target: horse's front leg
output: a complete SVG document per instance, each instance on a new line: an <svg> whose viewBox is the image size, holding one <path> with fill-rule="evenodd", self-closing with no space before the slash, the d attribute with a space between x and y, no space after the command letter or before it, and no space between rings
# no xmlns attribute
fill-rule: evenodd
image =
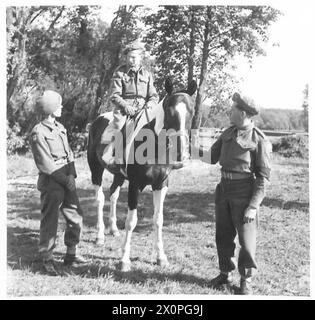
<svg viewBox="0 0 315 320"><path fill-rule="evenodd" d="M131 241L132 233L137 223L137 206L138 202L139 190L138 186L130 182L128 190L128 212L127 217L125 223L125 237L122 248L121 271L125 272L130 271L131 267L130 255L131 245Z"/></svg>
<svg viewBox="0 0 315 320"><path fill-rule="evenodd" d="M102 186L96 185L92 185L94 186L96 202L97 204L97 232L96 245L100 245L104 244L105 240L105 227L103 217L103 209L105 201L105 197L103 191Z"/></svg>
<svg viewBox="0 0 315 320"><path fill-rule="evenodd" d="M117 205L117 201L119 197L120 189L124 182L124 178L121 177L117 175L114 175L114 179L112 184L110 188L110 203L109 224L109 232L114 236L119 236L119 231L117 225L117 216L116 211Z"/></svg>
<svg viewBox="0 0 315 320"><path fill-rule="evenodd" d="M168 188L169 187L165 186L160 190L157 190L153 191L154 217L153 215L154 237L155 245L155 249L157 252L157 264L160 266L164 266L168 265L168 262L167 257L164 251L163 241L162 237L163 219L163 207L165 198Z"/></svg>

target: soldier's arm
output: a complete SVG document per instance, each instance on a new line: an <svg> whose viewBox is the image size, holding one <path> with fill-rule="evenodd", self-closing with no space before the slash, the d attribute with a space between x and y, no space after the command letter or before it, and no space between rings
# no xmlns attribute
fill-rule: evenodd
<svg viewBox="0 0 315 320"><path fill-rule="evenodd" d="M76 179L77 175L75 167L74 158L72 150L70 148L69 146L69 149L69 174L73 175Z"/></svg>
<svg viewBox="0 0 315 320"><path fill-rule="evenodd" d="M222 145L222 137L220 136L211 147L210 151L211 153L211 164L215 164L219 161Z"/></svg>
<svg viewBox="0 0 315 320"><path fill-rule="evenodd" d="M270 164L272 148L271 144L268 140L264 139L259 141L256 150L256 162L255 175L256 177L253 190L253 194L250 202L249 207L254 209L258 209L265 195L266 186L270 180L271 165Z"/></svg>
<svg viewBox="0 0 315 320"><path fill-rule="evenodd" d="M67 147L66 145L68 155L68 159L69 175L73 175L75 179L77 177L76 168L75 170L74 156L69 144L67 133L67 130L60 124L59 124L64 132L65 132L66 138Z"/></svg>
<svg viewBox="0 0 315 320"><path fill-rule="evenodd" d="M111 82L109 98L112 103L116 106L120 107L120 108L124 109L129 106L127 104L127 103L122 97L122 92L123 88L122 81L122 75L116 70L114 74Z"/></svg>
<svg viewBox="0 0 315 320"><path fill-rule="evenodd" d="M158 95L156 89L154 85L154 81L153 77L151 73L149 73L148 89L147 96L147 107L151 108L156 106L158 103Z"/></svg>
<svg viewBox="0 0 315 320"><path fill-rule="evenodd" d="M34 157L35 163L39 171L48 175L52 177L59 183L65 186L67 185L69 179L64 173L60 172L59 167L55 165L54 161L51 155L49 147L43 135L39 132L32 132L30 140L32 152Z"/></svg>
<svg viewBox="0 0 315 320"><path fill-rule="evenodd" d="M199 144L199 139L194 137L191 146L192 159L199 159L204 162L210 164L216 164L220 158L220 154L222 145L222 142L221 135L211 147L210 149L206 150Z"/></svg>

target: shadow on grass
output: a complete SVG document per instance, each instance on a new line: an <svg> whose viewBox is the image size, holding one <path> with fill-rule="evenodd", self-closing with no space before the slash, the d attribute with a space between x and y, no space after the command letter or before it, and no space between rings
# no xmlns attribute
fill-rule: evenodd
<svg viewBox="0 0 315 320"><path fill-rule="evenodd" d="M307 202L290 201L286 201L281 199L277 199L273 198L265 197L262 203L262 205L270 208L278 208L284 210L290 210L294 209L304 211L308 211L309 209L309 203Z"/></svg>
<svg viewBox="0 0 315 320"><path fill-rule="evenodd" d="M164 204L164 225L166 226L172 223L178 223L208 221L214 221L214 195L210 193L185 192L183 193L171 193L167 194ZM39 220L40 218L40 194L33 184L13 183L13 185L28 191L25 195L22 190L19 197L16 191L8 191L7 195L8 203L8 209L7 216L9 221L18 217ZM138 207L138 224L135 231L145 230L147 226L151 228L154 209L152 192L148 189L140 193ZM84 219L84 224L90 227L95 227L97 222L96 204L94 196L94 190L78 188L78 194L82 208L85 214ZM117 224L119 229L124 229L128 206L128 192L126 187L121 190L117 205ZM110 205L109 200L109 191L105 190L104 220L106 225ZM28 189L33 189L30 194Z"/></svg>
<svg viewBox="0 0 315 320"><path fill-rule="evenodd" d="M93 260L97 259L100 263L95 263L82 267L68 269L63 266L63 254L55 251L56 263L56 267L63 272L71 274L76 274L86 277L95 278L113 273L115 281L123 282L128 281L134 283L143 283L152 278L162 282L168 279L196 284L200 286L208 286L207 280L191 275L186 275L178 273L168 273L161 269L151 272L147 272L137 269L127 273L120 272L116 267L111 265L120 263L118 258L91 255L91 257L85 256ZM164 227L176 223L188 223L206 221L214 221L214 198L213 194L206 193L184 192L186 193L171 193L166 196L164 207ZM19 270L24 270L36 274L45 274L42 268L38 254L38 248L39 230L14 226L8 226L7 233L7 263L12 269ZM28 192L19 197L16 191L8 191L8 210L7 215L9 220L13 220L16 218L38 220L40 219L40 207L39 194L34 185L22 184L18 184L19 189L24 189ZM135 232L141 233L145 233L152 230L153 207L152 194L151 190L145 190L139 195L138 218L138 222ZM97 218L96 213L96 207L94 197L94 190L84 189L79 188L78 193L83 210L86 214L84 218L84 224L91 227L96 227ZM128 192L126 188L122 188L117 207L118 223L119 229L124 229L125 220L127 212ZM106 204L104 209L105 223L107 223L106 211L108 214L109 208L109 192L105 190L105 194Z"/></svg>
<svg viewBox="0 0 315 320"><path fill-rule="evenodd" d="M213 291L208 293L221 294L237 294L238 288L234 286L229 289L216 290L211 287L211 279L207 279L196 276L192 274L184 274L180 272L173 272L166 267L162 268L156 265L154 271L149 271L135 268L128 272L121 272L119 269L120 263L120 259L115 257L106 257L93 254L87 254L83 256L91 261L84 266L76 267L65 267L63 264L63 253L54 252L56 269L60 272L60 276L80 276L86 278L96 279L102 277L106 277L110 276L113 280L122 283L128 282L132 284L144 285L148 280L154 280L163 283L167 281L173 281L196 285ZM14 227L9 227L7 233L8 239L7 243L8 249L8 265L14 270L26 270L32 273L46 275L43 269L37 252L37 248L39 235L39 231L26 228ZM146 261L142 261L143 267L146 265L152 265L152 262ZM133 263L139 259L132 259Z"/></svg>
<svg viewBox="0 0 315 320"><path fill-rule="evenodd" d="M37 254L39 234L39 231L26 228L14 227L7 227L7 262L9 266L13 269L21 269L26 267L31 268L38 258Z"/></svg>
<svg viewBox="0 0 315 320"><path fill-rule="evenodd" d="M120 262L116 262L114 266L96 264L92 264L80 267L64 268L65 274L78 275L85 278L96 279L103 277L106 278L110 277L114 281L124 284L127 283L135 285L145 285L146 282L154 280L162 284L169 281L172 281L194 285L207 289L209 289L209 293L220 294L239 294L239 289L235 284L228 287L224 286L220 288L215 288L212 286L211 279L207 279L196 276L192 274L184 274L180 272L172 272L167 270L167 267L162 268L162 267L155 266L156 270L150 271L134 268L131 271L123 272L119 270ZM145 264L152 264L149 262L142 262ZM134 261L138 259L131 259Z"/></svg>
<svg viewBox="0 0 315 320"><path fill-rule="evenodd" d="M13 227L7 227L7 264L14 270L27 270L30 272L35 273L46 274L42 268L40 257L38 252L39 230L35 230L27 228ZM63 266L63 261L64 253L54 251L54 258L56 265L57 269L67 271L68 269ZM91 259L91 258L105 261L108 260L120 260L117 258L100 256L94 255L85 255L86 258Z"/></svg>
<svg viewBox="0 0 315 320"><path fill-rule="evenodd" d="M186 193L170 193L166 195L164 206L164 227L174 223L201 222L203 221L214 222L214 194L208 193L184 192ZM152 221L154 209L153 205L152 194L151 190L146 190L140 194L138 208L138 223L134 232L138 232L152 228ZM94 198L94 191L90 190L78 189L81 205L85 213L84 224L90 227L96 226L97 221L96 206ZM125 221L127 215L128 201L128 193L127 189L122 189L117 204L117 225L119 229L124 229ZM104 217L105 225L108 225L108 218L107 218L110 207L109 200L109 192L105 190L105 196L106 202L104 208Z"/></svg>

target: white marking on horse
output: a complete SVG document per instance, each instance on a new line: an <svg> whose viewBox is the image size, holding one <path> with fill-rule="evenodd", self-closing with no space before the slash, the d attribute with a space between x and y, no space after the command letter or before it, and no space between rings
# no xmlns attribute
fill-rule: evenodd
<svg viewBox="0 0 315 320"><path fill-rule="evenodd" d="M163 207L165 198L168 188L169 187L165 186L160 190L157 190L153 191L154 216L153 217L154 236L155 244L155 249L157 253L157 260L159 261L163 261L165 265L166 262L167 264L167 259L166 255L164 251L162 235L163 221Z"/></svg>
<svg viewBox="0 0 315 320"><path fill-rule="evenodd" d="M175 110L179 113L180 119L180 132L185 132L186 116L187 112L187 108L185 103L181 102L175 106Z"/></svg>
<svg viewBox="0 0 315 320"><path fill-rule="evenodd" d="M105 239L105 227L103 219L103 209L105 202L105 198L102 187L103 186L93 185L95 192L95 198L97 205L97 244L101 244L104 243Z"/></svg>
<svg viewBox="0 0 315 320"><path fill-rule="evenodd" d="M117 201L119 197L120 189L120 188L118 185L116 189L113 193L110 198L110 209L109 220L109 224L110 234L111 232L114 236L118 236L119 235L119 231L117 227L117 216L116 212L117 206Z"/></svg>
<svg viewBox="0 0 315 320"><path fill-rule="evenodd" d="M138 218L137 217L137 209L133 209L133 210L128 209L128 212L127 217L125 223L125 230L126 232L124 242L122 248L122 257L121 262L125 264L130 264L130 259L131 239L132 233L134 229L136 226Z"/></svg>
<svg viewBox="0 0 315 320"><path fill-rule="evenodd" d="M189 157L186 148L186 124L187 108L186 104L184 102L180 102L175 106L175 110L178 112L180 121L180 128L179 132L178 132L180 136L181 150L182 159L180 160L185 160Z"/></svg>
<svg viewBox="0 0 315 320"><path fill-rule="evenodd" d="M164 117L163 102L165 98L163 98L159 103L155 109L155 117L156 121L154 129L156 134L159 135L164 126ZM150 111L152 110L148 110L150 116Z"/></svg>

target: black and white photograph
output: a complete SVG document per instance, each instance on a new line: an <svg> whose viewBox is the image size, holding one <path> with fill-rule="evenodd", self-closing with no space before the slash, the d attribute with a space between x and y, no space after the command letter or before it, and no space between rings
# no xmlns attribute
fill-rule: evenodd
<svg viewBox="0 0 315 320"><path fill-rule="evenodd" d="M7 133L3 143L3 204L1 230L2 241L1 260L5 284L2 288L3 299L110 299L118 296L120 303L107 312L113 316L134 315L140 317L151 314L202 315L204 307L193 300L312 299L312 220L310 216L311 124L311 68L313 64L314 22L312 1L199 2L101 2L97 3L10 1L2 4L3 22L3 101L6 105L0 115ZM124 306L122 300L181 299L181 304L164 305L151 310Z"/></svg>

